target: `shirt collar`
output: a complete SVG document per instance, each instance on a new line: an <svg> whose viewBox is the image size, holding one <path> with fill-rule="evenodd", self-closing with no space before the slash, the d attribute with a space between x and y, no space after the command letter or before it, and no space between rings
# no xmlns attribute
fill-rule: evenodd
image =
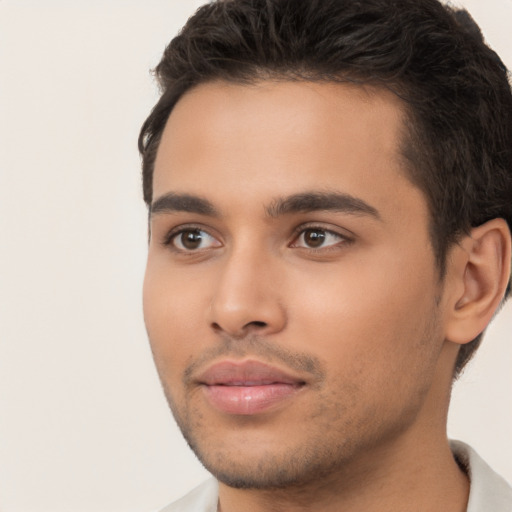
<svg viewBox="0 0 512 512"><path fill-rule="evenodd" d="M470 481L470 491L467 512L512 512L512 489L508 483L499 475L491 469L487 463L468 445L459 441L451 441L450 444L453 454L461 466L465 469Z"/></svg>

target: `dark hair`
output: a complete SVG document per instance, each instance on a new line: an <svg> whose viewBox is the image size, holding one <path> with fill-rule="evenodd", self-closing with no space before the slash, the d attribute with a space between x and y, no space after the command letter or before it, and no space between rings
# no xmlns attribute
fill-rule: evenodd
<svg viewBox="0 0 512 512"><path fill-rule="evenodd" d="M431 213L431 238L441 277L444 273L447 250L463 234L492 218L502 217L512 227L512 96L506 68L495 52L485 45L480 30L466 11L452 9L435 0L218 0L200 8L168 46L155 72L163 94L142 127L139 139L139 149L142 156L144 201L151 205L153 168L158 147L166 122L175 104L185 92L198 84L218 79L239 83L251 83L265 78L314 81L348 81L388 88L402 98L408 112L407 131L402 150L409 163L410 179L425 193ZM481 336L460 348L455 370L457 375L480 343ZM510 282L505 295L510 294Z"/></svg>

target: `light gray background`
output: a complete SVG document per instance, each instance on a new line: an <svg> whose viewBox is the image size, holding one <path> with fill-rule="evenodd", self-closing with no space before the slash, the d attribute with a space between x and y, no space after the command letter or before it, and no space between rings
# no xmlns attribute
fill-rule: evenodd
<svg viewBox="0 0 512 512"><path fill-rule="evenodd" d="M141 196L136 138L141 124L158 96L148 70L157 63L165 45L201 2L176 0L116 1L0 0L0 512L145 512L158 508L201 481L207 475L186 447L169 414L154 371L141 315L141 289L146 248L146 215ZM512 481L511 413L512 309L510 303L492 326L477 359L456 388L449 428L451 436L470 441L495 468ZM510 28L512 0L463 1L483 28L489 42L512 67Z"/></svg>

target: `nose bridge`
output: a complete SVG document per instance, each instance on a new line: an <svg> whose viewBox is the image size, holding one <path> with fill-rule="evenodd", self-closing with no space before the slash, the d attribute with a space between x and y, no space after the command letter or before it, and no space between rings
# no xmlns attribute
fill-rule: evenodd
<svg viewBox="0 0 512 512"><path fill-rule="evenodd" d="M232 247L225 256L222 266L219 270L211 306L211 323L232 336L239 336L251 326L267 332L274 332L280 330L284 326L286 319L284 308L279 296L279 291L276 280L277 275L276 268L277 264L276 257L257 244L240 242Z"/></svg>

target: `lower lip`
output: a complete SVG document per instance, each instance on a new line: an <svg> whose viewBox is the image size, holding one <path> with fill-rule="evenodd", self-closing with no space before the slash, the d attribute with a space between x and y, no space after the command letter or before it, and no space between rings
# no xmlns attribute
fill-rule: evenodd
<svg viewBox="0 0 512 512"><path fill-rule="evenodd" d="M247 386L209 385L204 386L203 388L210 403L219 410L225 413L236 415L251 415L267 411L282 403L297 393L301 386L281 383L274 384Z"/></svg>

